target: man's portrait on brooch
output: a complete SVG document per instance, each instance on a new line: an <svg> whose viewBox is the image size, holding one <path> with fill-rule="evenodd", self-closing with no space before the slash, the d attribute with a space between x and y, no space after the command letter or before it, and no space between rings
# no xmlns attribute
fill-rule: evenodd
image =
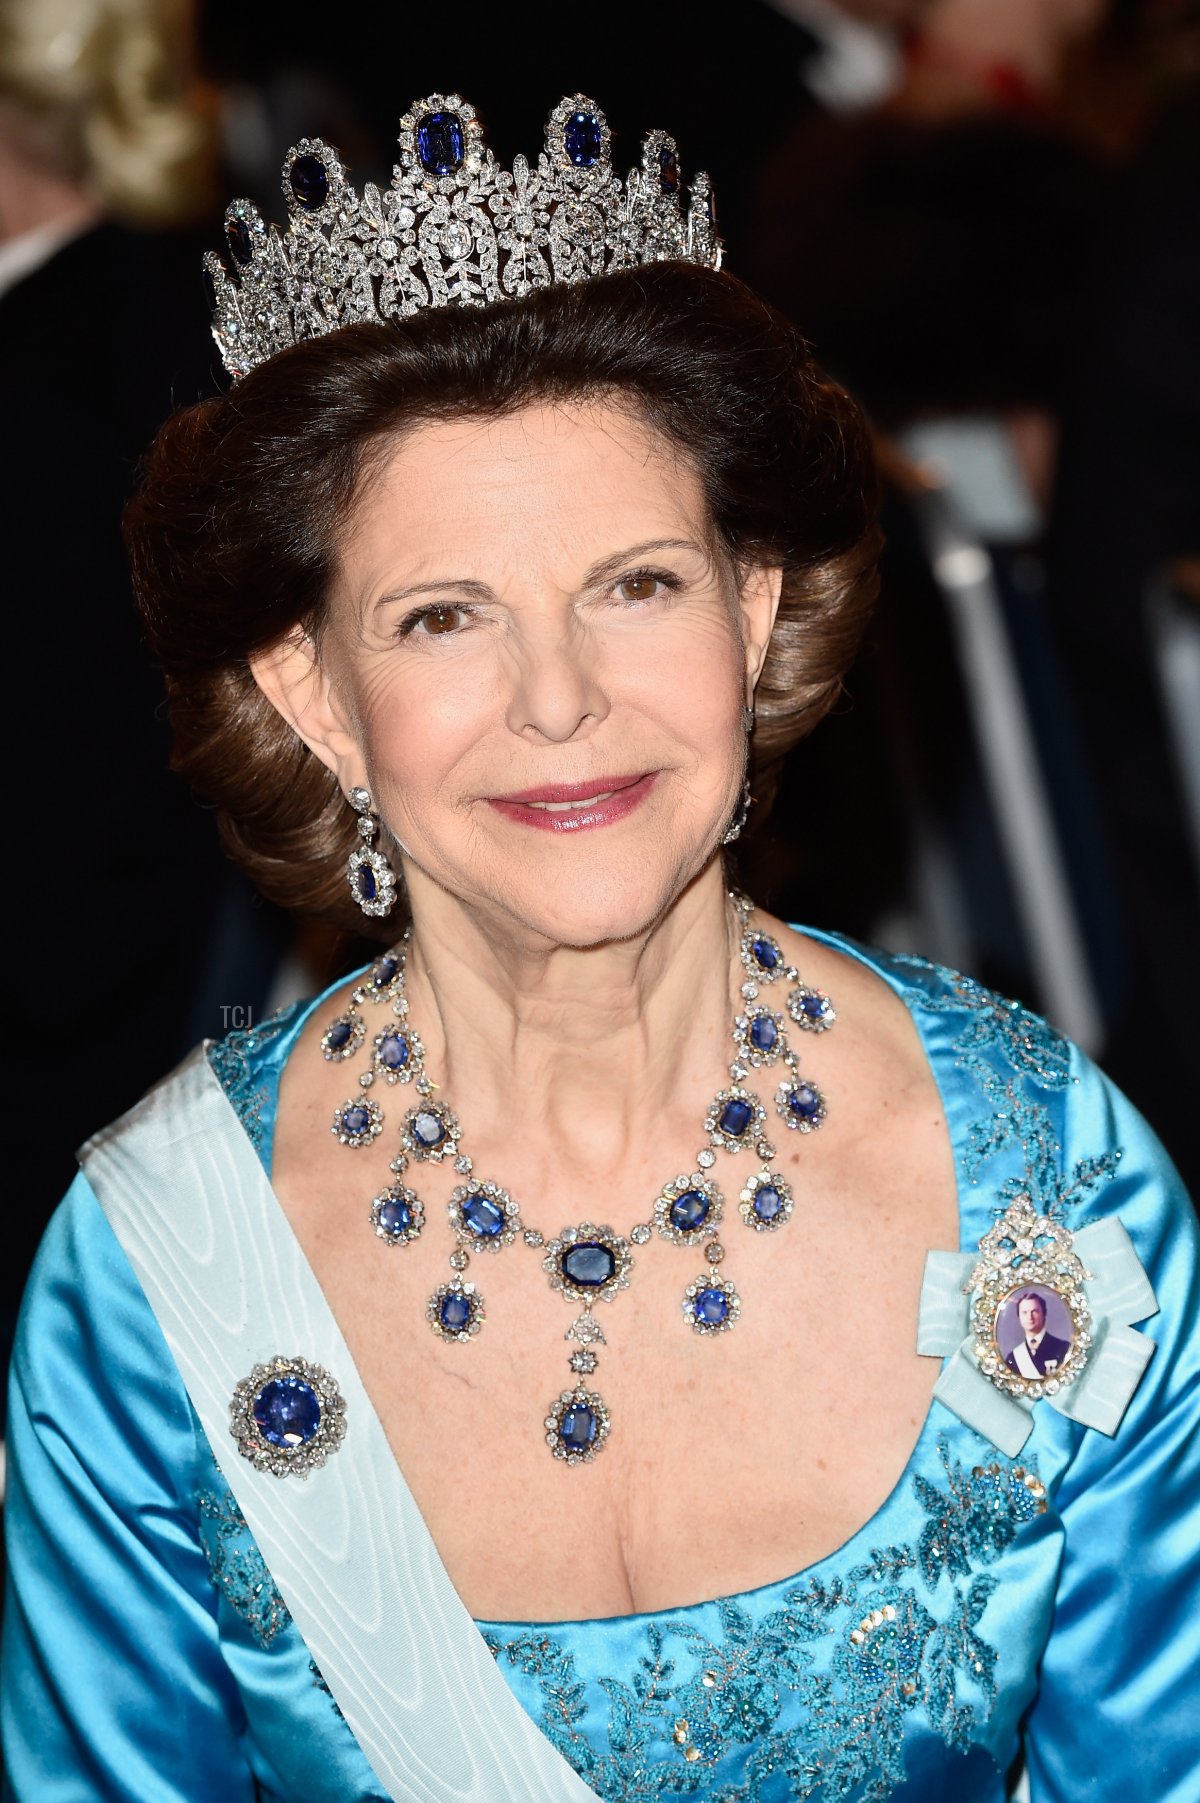
<svg viewBox="0 0 1200 1803"><path fill-rule="evenodd" d="M997 1312L994 1338L1009 1370L1028 1380L1039 1380L1054 1376L1067 1360L1074 1337L1074 1327L1069 1309L1057 1292L1040 1285L1028 1285L1013 1291L1004 1299Z"/></svg>

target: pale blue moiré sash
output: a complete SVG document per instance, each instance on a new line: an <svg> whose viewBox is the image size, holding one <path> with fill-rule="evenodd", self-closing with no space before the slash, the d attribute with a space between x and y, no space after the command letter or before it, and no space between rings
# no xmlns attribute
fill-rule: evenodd
<svg viewBox="0 0 1200 1803"><path fill-rule="evenodd" d="M407 1803L581 1803L596 1797L518 1704L453 1586L393 1455L328 1304L244 1131L201 1050L129 1114L89 1142L81 1155L82 1166L150 1302L211 1447L308 1648L369 1762L392 1798ZM280 1355L304 1357L332 1373L347 1403L347 1437L325 1466L303 1479L261 1473L237 1453L228 1423L234 1386L256 1366Z"/></svg>

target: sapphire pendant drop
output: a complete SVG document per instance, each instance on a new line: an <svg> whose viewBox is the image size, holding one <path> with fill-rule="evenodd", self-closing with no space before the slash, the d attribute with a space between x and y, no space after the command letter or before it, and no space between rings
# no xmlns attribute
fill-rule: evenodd
<svg viewBox="0 0 1200 1803"><path fill-rule="evenodd" d="M706 1335L727 1332L739 1318L741 1305L740 1298L733 1283L710 1270L693 1281L685 1290L682 1305L685 1319L696 1333Z"/></svg>
<svg viewBox="0 0 1200 1803"><path fill-rule="evenodd" d="M776 1110L789 1128L804 1133L812 1132L819 1127L826 1118L827 1108L822 1092L813 1084L797 1076L779 1085L776 1095Z"/></svg>
<svg viewBox="0 0 1200 1803"><path fill-rule="evenodd" d="M483 1299L473 1284L456 1277L437 1288L430 1298L427 1307L427 1318L434 1332L448 1342L466 1343L479 1333L485 1317Z"/></svg>
<svg viewBox="0 0 1200 1803"><path fill-rule="evenodd" d="M591 1461L606 1442L611 1426L611 1419L608 1409L599 1394L579 1384L572 1390L564 1390L551 1406L544 1421L546 1442L553 1455L571 1465Z"/></svg>

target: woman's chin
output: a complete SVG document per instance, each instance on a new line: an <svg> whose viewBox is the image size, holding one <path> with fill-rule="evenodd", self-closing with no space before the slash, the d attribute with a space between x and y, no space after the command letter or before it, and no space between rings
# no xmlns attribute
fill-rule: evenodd
<svg viewBox="0 0 1200 1803"><path fill-rule="evenodd" d="M634 939L652 928L691 879L692 869L675 864L664 866L660 851L658 858L621 859L599 870L537 872L533 880L517 881L506 887L496 899L504 915L529 933L557 945L583 949Z"/></svg>

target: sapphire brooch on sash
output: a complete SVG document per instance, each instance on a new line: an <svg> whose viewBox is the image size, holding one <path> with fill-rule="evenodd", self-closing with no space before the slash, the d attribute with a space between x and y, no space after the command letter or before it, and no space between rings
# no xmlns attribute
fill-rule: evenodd
<svg viewBox="0 0 1200 1803"><path fill-rule="evenodd" d="M240 1453L258 1468L278 1477L293 1475L306 1477L339 1448L346 1431L346 1405L336 1382L324 1368L301 1357L278 1357L257 1366L236 1386L230 1406L230 1426Z"/></svg>

